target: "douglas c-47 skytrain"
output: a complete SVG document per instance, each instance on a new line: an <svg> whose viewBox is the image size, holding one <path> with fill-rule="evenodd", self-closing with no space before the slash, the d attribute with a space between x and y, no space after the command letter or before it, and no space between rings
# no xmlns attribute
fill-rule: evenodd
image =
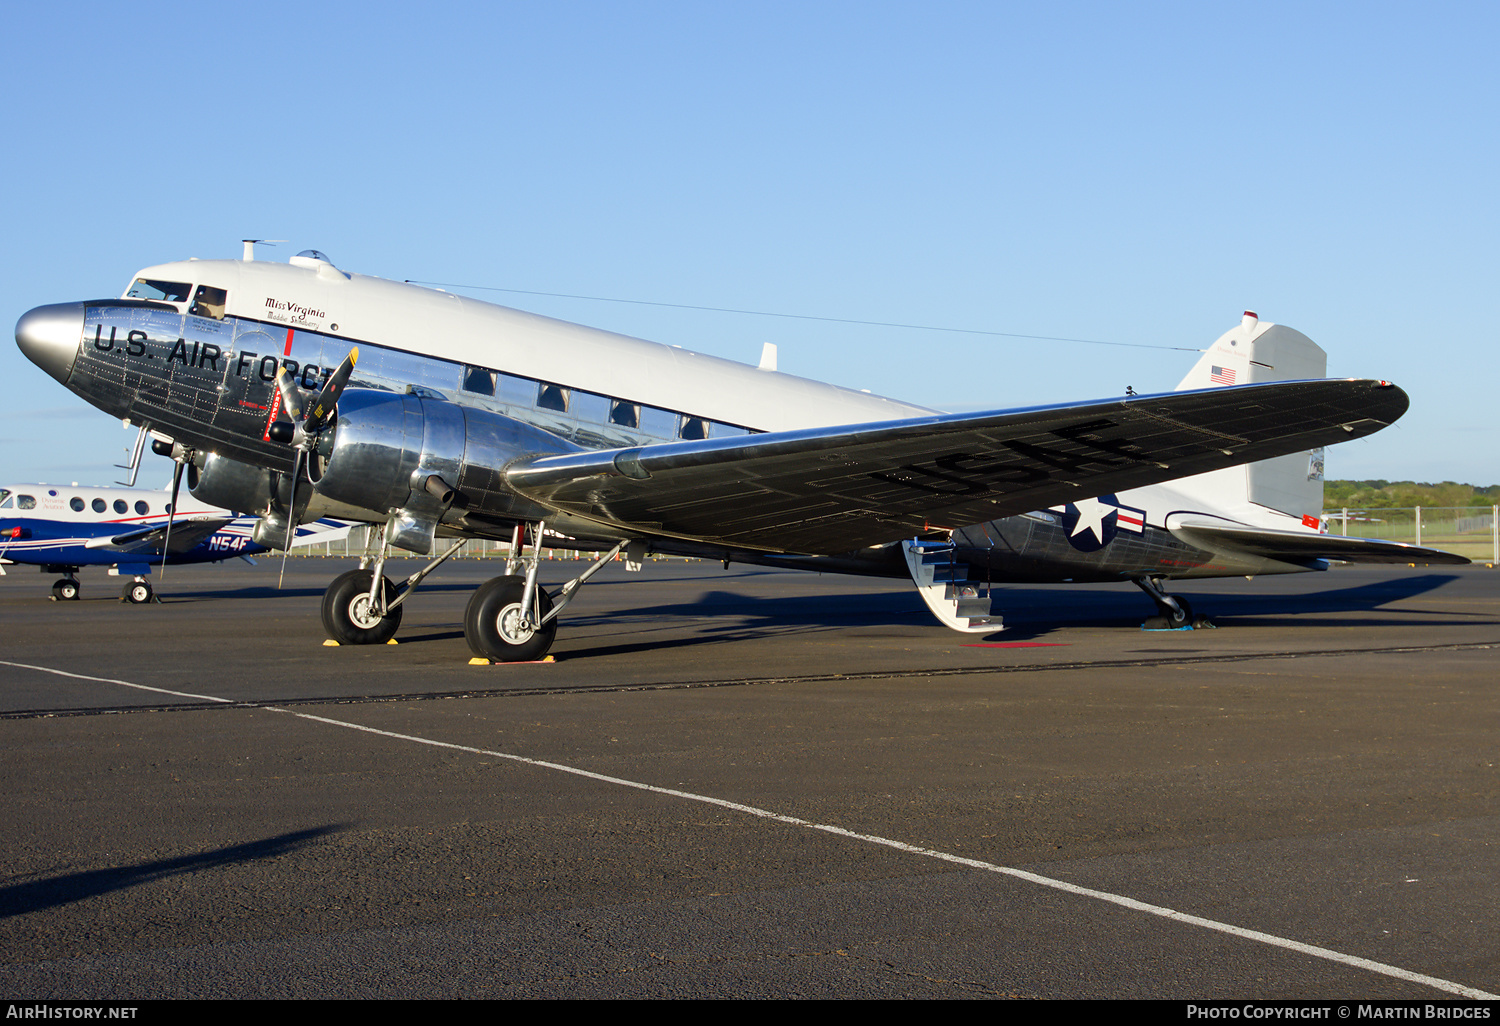
<svg viewBox="0 0 1500 1026"><path fill-rule="evenodd" d="M94 406L165 437L197 500L259 514L251 536L260 545L283 547L293 525L326 516L377 524L362 568L334 579L323 599L323 624L341 644L388 641L419 581L469 536L513 540L508 572L479 587L468 604L464 633L476 656L507 661L540 659L554 641L558 613L591 575L622 550L634 566L649 552L912 579L937 618L956 631L992 632L991 583L1134 581L1156 602L1155 627L1192 626L1193 612L1163 588L1166 580L1320 570L1330 561L1466 562L1433 550L1327 535L1320 521L1323 446L1379 431L1406 412L1407 395L1385 380L1325 380L1325 353L1300 333L1247 316L1210 347L1174 393L957 415L406 284L344 272L314 250L283 264L253 260L249 245L243 261L189 260L140 270L122 297L37 307L17 322L17 343L32 361ZM550 594L536 581L543 528L603 554L589 569ZM436 558L399 586L382 573L391 546Z"/></svg>

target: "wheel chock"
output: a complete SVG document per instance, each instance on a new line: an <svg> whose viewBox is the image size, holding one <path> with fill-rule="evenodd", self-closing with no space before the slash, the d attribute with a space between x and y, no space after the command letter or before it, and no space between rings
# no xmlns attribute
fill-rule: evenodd
<svg viewBox="0 0 1500 1026"><path fill-rule="evenodd" d="M485 666L498 665L502 666L515 665L533 665L555 663L555 656L549 655L539 660L509 662L497 661L482 657L474 657L470 659L468 665L475 666Z"/></svg>

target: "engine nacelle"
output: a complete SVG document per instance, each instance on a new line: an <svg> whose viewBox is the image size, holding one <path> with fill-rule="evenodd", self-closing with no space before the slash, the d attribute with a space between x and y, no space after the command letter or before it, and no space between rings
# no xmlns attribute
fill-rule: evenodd
<svg viewBox="0 0 1500 1026"><path fill-rule="evenodd" d="M318 496L332 503L367 510L377 519L392 518L394 529L387 536L392 545L418 552L430 551L436 526L453 505L479 508L488 516L533 520L545 518L549 511L512 491L504 482L503 467L524 454L576 452L581 448L548 432L497 413L420 396L350 388L339 399L336 423L311 464ZM434 476L458 491L456 496L433 483Z"/></svg>
<svg viewBox="0 0 1500 1026"><path fill-rule="evenodd" d="M188 474L189 492L199 501L240 513L264 513L270 506L273 490L273 471L253 466L208 452L195 460Z"/></svg>

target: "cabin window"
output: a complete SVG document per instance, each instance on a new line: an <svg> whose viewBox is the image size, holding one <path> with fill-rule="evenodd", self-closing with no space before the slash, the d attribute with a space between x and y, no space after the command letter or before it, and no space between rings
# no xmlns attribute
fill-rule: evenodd
<svg viewBox="0 0 1500 1026"><path fill-rule="evenodd" d="M490 396L494 396L496 392L496 372L485 368L466 365L462 387L463 391Z"/></svg>
<svg viewBox="0 0 1500 1026"><path fill-rule="evenodd" d="M126 294L127 298L134 298L170 302L186 302L191 291L191 284L138 278L134 282Z"/></svg>
<svg viewBox="0 0 1500 1026"><path fill-rule="evenodd" d="M99 513L104 513L107 509L107 505L104 499L100 498L96 498L92 500L91 506L94 512Z"/></svg>
<svg viewBox="0 0 1500 1026"><path fill-rule="evenodd" d="M227 302L227 295L226 290L203 285L199 285L188 313L193 315L218 319L223 319Z"/></svg>
<svg viewBox="0 0 1500 1026"><path fill-rule="evenodd" d="M744 436L750 433L747 429L731 425L715 422L710 425L709 436L713 438Z"/></svg>
<svg viewBox="0 0 1500 1026"><path fill-rule="evenodd" d="M620 400L613 400L611 406L609 417L609 423L623 427L635 429L640 427L640 406Z"/></svg>
<svg viewBox="0 0 1500 1026"><path fill-rule="evenodd" d="M566 412L568 408L569 389L555 384L541 383L539 387L536 403L537 408L562 412Z"/></svg>
<svg viewBox="0 0 1500 1026"><path fill-rule="evenodd" d="M149 511L148 503L142 500L138 500L134 505L135 512L139 515L145 516Z"/></svg>
<svg viewBox="0 0 1500 1026"><path fill-rule="evenodd" d="M113 508L115 513L123 515L128 513L129 508L126 502L121 499L116 499L113 504Z"/></svg>
<svg viewBox="0 0 1500 1026"><path fill-rule="evenodd" d="M685 415L681 419L678 437L684 440L701 440L708 438L708 421L702 418Z"/></svg>
<svg viewBox="0 0 1500 1026"><path fill-rule="evenodd" d="M85 501L80 497L75 496L71 498L69 504L71 509L76 512L82 512L85 508Z"/></svg>
<svg viewBox="0 0 1500 1026"><path fill-rule="evenodd" d="M17 508L23 510L33 510L36 506L36 500L34 496L22 494L17 496Z"/></svg>

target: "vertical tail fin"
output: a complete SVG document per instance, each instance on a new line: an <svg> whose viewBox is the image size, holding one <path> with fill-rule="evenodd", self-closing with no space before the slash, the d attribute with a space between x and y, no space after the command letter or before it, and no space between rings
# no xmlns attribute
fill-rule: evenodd
<svg viewBox="0 0 1500 1026"><path fill-rule="evenodd" d="M1304 334L1284 326L1260 321L1255 313L1246 311L1241 323L1213 343L1178 386L1177 391L1287 380L1326 378L1327 353ZM1295 516L1319 516L1323 501L1323 450L1319 449L1286 455L1203 476L1216 492L1233 491L1238 495L1221 495L1223 499L1235 498Z"/></svg>

